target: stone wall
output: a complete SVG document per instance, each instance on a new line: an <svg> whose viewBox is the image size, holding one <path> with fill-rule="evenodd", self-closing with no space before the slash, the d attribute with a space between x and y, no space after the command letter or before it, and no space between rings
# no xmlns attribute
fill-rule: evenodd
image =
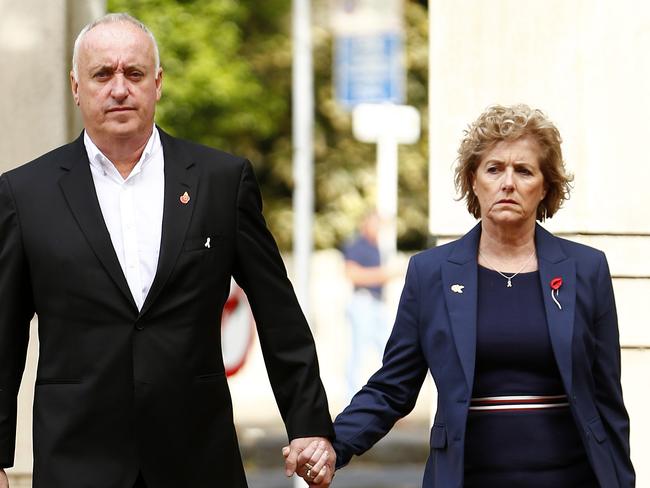
<svg viewBox="0 0 650 488"><path fill-rule="evenodd" d="M563 209L543 226L560 235L602 249L607 255L614 281L621 334L624 394L631 418L632 459L638 472L638 486L650 486L650 466L645 461L650 450L650 422L645 412L650 396L647 386L650 373L650 320L647 313L647 301L650 294L650 218L646 215L650 204L650 166L645 145L650 138L647 114L650 109L650 58L648 51L650 5L633 0L624 0L615 3L605 0L494 0L486 3L470 0L430 1L430 231L442 241L465 233L475 222L461 202L455 202L452 167L463 130L490 104L526 103L542 110L556 123L564 139L563 151L569 170L575 174L574 191Z"/></svg>
<svg viewBox="0 0 650 488"><path fill-rule="evenodd" d="M3 66L0 82L0 131L0 173L26 162L74 138L82 128L70 92L68 75L71 63L72 44L81 27L105 11L105 0L0 0L0 56ZM29 473L32 466L31 441L31 410L38 344L36 324L34 320L26 368L19 398L19 413L15 468L11 471L13 488L27 487L31 485Z"/></svg>
<svg viewBox="0 0 650 488"><path fill-rule="evenodd" d="M0 0L0 55L4 68L0 77L0 89L4 95L0 100L0 172L12 168L70 140L81 129L70 94L68 75L70 69L71 47L77 33L84 24L104 11L104 0Z"/></svg>

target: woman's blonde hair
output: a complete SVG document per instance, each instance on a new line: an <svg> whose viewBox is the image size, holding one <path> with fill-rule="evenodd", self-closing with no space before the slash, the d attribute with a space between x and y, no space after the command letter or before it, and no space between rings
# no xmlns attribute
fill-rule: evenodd
<svg viewBox="0 0 650 488"><path fill-rule="evenodd" d="M464 137L458 150L457 164L455 170L455 184L460 200L465 199L468 211L478 219L481 215L479 201L473 190L474 176L483 156L500 141L513 141L525 137L532 137L537 143L540 149L539 160L540 169L543 175L546 194L537 209L536 219L542 221L546 218L551 218L569 197L573 176L566 171L561 149L562 140L559 131L543 112L537 109L532 109L524 104L508 106L494 105L487 108L464 132Z"/></svg>

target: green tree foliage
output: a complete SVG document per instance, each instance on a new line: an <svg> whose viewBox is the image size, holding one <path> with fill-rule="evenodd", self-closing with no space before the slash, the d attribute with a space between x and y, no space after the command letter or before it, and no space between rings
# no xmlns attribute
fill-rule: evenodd
<svg viewBox="0 0 650 488"><path fill-rule="evenodd" d="M291 60L291 0L108 0L108 11L126 11L145 22L157 36L164 70L163 96L157 110L157 123L170 133L247 157L253 162L264 196L265 214L281 248L290 249L292 232ZM315 241L318 248L337 246L353 232L359 217L372 206L375 198L375 146L358 142L352 137L350 115L333 100L332 75L332 38L321 18L324 7L315 7L314 52L316 107L315 151L316 207ZM412 1L406 3L408 86L408 103L419 108L424 122L422 139L417 145L400 147L400 199L398 229L401 248L416 249L424 246L427 232L427 151L426 147L427 13L420 3Z"/></svg>

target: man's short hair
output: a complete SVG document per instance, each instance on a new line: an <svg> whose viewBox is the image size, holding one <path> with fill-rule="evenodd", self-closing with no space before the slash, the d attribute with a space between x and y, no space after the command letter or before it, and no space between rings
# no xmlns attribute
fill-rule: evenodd
<svg viewBox="0 0 650 488"><path fill-rule="evenodd" d="M158 45L153 33L144 23L127 13L122 12L120 13L113 13L107 14L93 21L85 26L78 35L74 43L72 59L72 67L74 78L78 80L78 54L81 42L86 33L99 25L114 23L128 23L141 29L149 36L153 43L155 60L155 72L158 73L160 66L160 58Z"/></svg>

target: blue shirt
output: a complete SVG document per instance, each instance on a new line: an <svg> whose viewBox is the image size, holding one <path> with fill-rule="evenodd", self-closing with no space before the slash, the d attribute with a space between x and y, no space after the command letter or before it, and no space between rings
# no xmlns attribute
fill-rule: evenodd
<svg viewBox="0 0 650 488"><path fill-rule="evenodd" d="M359 266L367 268L372 267L377 267L381 265L380 254L378 246L368 241L365 237L360 235L345 244L343 248L343 254L346 261L356 262ZM355 286L355 290L367 290L376 298L380 299L382 292L382 285L376 286Z"/></svg>

